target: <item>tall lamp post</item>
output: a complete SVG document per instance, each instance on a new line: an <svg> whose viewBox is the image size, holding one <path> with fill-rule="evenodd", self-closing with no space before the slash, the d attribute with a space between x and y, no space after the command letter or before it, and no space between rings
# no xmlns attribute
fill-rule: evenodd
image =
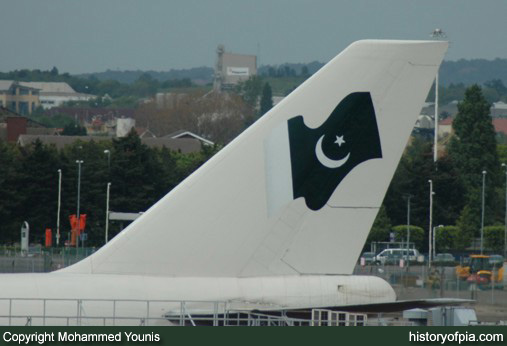
<svg viewBox="0 0 507 346"><path fill-rule="evenodd" d="M504 258L506 258L507 256L507 165L504 163L502 163L502 167L506 168L505 169L506 180L505 195L505 200L506 204L505 209L505 222L504 241Z"/></svg>
<svg viewBox="0 0 507 346"><path fill-rule="evenodd" d="M443 225L439 225L434 227L433 228L433 261L436 257L436 233L438 228L441 228L445 226Z"/></svg>
<svg viewBox="0 0 507 346"><path fill-rule="evenodd" d="M60 232L60 219L61 199L61 187L62 177L62 173L61 169L58 169L57 171L59 176L58 193L58 198L57 217L57 221L56 240L56 244L57 248L59 246Z"/></svg>
<svg viewBox="0 0 507 346"><path fill-rule="evenodd" d="M108 232L109 214L109 206L110 192L110 188L111 184L109 181L107 184L106 203L106 214L105 233L105 244L107 244L108 240Z"/></svg>
<svg viewBox="0 0 507 346"><path fill-rule="evenodd" d="M434 127L434 162L438 161L437 160L438 146L438 105L439 97L438 90L439 74L437 69L437 73L435 79L435 104ZM438 40L446 37L445 31L444 33L441 29L437 28L435 29L434 29L430 36L434 39Z"/></svg>
<svg viewBox="0 0 507 346"><path fill-rule="evenodd" d="M80 226L80 194L81 174L81 165L85 162L82 160L75 160L78 165L78 175L77 196L77 214L76 212L77 220L77 229L76 244L76 248L79 248L79 240L80 234L79 230Z"/></svg>
<svg viewBox="0 0 507 346"><path fill-rule="evenodd" d="M411 194L407 194L407 253L406 251L407 257L406 256L407 264L407 270L408 272L410 258L409 253L410 255L410 205L411 207L410 203L412 195Z"/></svg>
<svg viewBox="0 0 507 346"><path fill-rule="evenodd" d="M481 256L483 253L483 249L484 231L484 227L485 199L485 180L487 172L484 169L482 172L482 199L481 218L481 235L480 246L480 250Z"/></svg>
<svg viewBox="0 0 507 346"><path fill-rule="evenodd" d="M434 236L432 224L433 204L433 195L435 194L433 190L433 184L432 180L428 180L428 181L430 185L430 194L429 198L430 202L429 207L429 252L428 261L429 267L431 267L432 259L432 239Z"/></svg>
<svg viewBox="0 0 507 346"><path fill-rule="evenodd" d="M104 150L104 154L107 154L108 158L108 170L110 170L110 160L111 154L110 150L106 150L108 149Z"/></svg>

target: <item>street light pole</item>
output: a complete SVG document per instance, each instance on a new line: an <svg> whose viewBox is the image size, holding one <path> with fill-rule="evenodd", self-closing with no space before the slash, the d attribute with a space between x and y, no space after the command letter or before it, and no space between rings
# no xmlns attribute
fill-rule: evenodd
<svg viewBox="0 0 507 346"><path fill-rule="evenodd" d="M439 76L438 69L436 74L435 81L435 106L434 111L435 109L434 120L434 162L436 162L438 158L438 120L439 122L438 108L439 97L438 92Z"/></svg>
<svg viewBox="0 0 507 346"><path fill-rule="evenodd" d="M505 210L505 222L504 241L504 258L507 258L507 165L504 163L502 163L502 167L506 168L505 169L506 180L505 193L505 203L506 201Z"/></svg>
<svg viewBox="0 0 507 346"><path fill-rule="evenodd" d="M59 246L60 232L60 220L61 200L61 187L62 177L62 173L61 169L58 169L57 171L59 175L58 195L58 199L57 216L57 221L56 240L56 244L57 248Z"/></svg>
<svg viewBox="0 0 507 346"><path fill-rule="evenodd" d="M109 181L107 184L106 204L106 214L105 233L105 244L107 244L108 240L108 232L109 214L109 206L110 192L110 188L111 184Z"/></svg>
<svg viewBox="0 0 507 346"><path fill-rule="evenodd" d="M482 178L483 176L482 183L482 203L481 222L481 234L480 247L480 251L481 255L483 254L483 250L484 230L484 215L485 209L485 180L487 172L484 169L482 172Z"/></svg>
<svg viewBox="0 0 507 346"><path fill-rule="evenodd" d="M80 234L79 230L80 226L80 194L81 174L81 165L85 162L82 160L75 160L78 165L78 175L77 196L77 214L76 212L77 220L77 225L76 244L76 248L79 248L79 240Z"/></svg>
<svg viewBox="0 0 507 346"><path fill-rule="evenodd" d="M409 267L409 263L410 257L409 258L410 249L410 215L410 202L412 195L408 194L407 197L407 258L406 256L407 264L407 272Z"/></svg>
<svg viewBox="0 0 507 346"><path fill-rule="evenodd" d="M429 250L428 263L429 267L431 267L432 259L432 238L434 237L432 225L433 202L433 194L434 196L433 188L433 184L432 180L428 180L428 181L430 185L430 194L429 199L430 197L429 212Z"/></svg>
<svg viewBox="0 0 507 346"><path fill-rule="evenodd" d="M439 99L438 88L439 76L438 69L436 74L435 81L435 104L434 127L434 162L438 161L437 160L438 146L438 103ZM436 40L441 39L446 37L446 35L441 29L437 28L435 29L434 29L430 36Z"/></svg>
<svg viewBox="0 0 507 346"><path fill-rule="evenodd" d="M433 228L433 261L436 257L436 233L438 228L440 228L444 227L443 225L439 225L434 227Z"/></svg>
<svg viewBox="0 0 507 346"><path fill-rule="evenodd" d="M108 171L110 171L110 158L111 154L110 150L106 149L105 151L104 149L104 154L107 154L108 158Z"/></svg>

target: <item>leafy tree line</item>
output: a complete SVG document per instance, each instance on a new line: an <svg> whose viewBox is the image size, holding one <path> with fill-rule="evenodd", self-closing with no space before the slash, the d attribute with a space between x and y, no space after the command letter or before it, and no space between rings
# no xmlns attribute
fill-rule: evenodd
<svg viewBox="0 0 507 346"><path fill-rule="evenodd" d="M492 60L480 59L472 59L470 60L462 59L455 61L444 61L441 66L440 71L440 77L443 84L447 85L452 83L456 84L461 83L468 85L475 83L482 84L489 80L495 79L499 79L506 83L507 83L507 59L501 59L497 58Z"/></svg>
<svg viewBox="0 0 507 346"><path fill-rule="evenodd" d="M444 105L456 100L459 101L463 100L467 89L471 85L466 85L463 83L452 83L448 85L439 85L439 105ZM492 79L483 83L482 90L483 95L489 103L500 101L507 102L507 88L501 79ZM428 95L427 100L429 102L434 102L435 90L433 85Z"/></svg>
<svg viewBox="0 0 507 346"><path fill-rule="evenodd" d="M92 75L85 78L71 75L67 73L60 74L57 68L54 66L52 70L44 71L38 69L32 70L24 69L4 73L0 72L0 79L24 81L59 82L67 82L75 91L100 96L108 95L113 99L132 96L137 98L151 96L160 90L164 90L174 88L184 88L195 87L189 78L173 79L162 81L152 77L150 73L142 73L136 80L131 83L123 83L113 79L101 80Z"/></svg>
<svg viewBox="0 0 507 346"><path fill-rule="evenodd" d="M21 223L26 220L30 225L31 242L41 242L46 228L51 228L54 235L56 230L58 187L58 168L62 173L62 194L61 223L62 245L70 229L69 215L76 213L77 203L77 168L76 160L83 160L81 175L80 213L87 215L88 245L101 245L104 241L104 232L107 182L111 182L110 201L110 210L124 212L137 212L146 210L215 153L219 148L204 147L200 153L183 154L165 149L152 149L142 144L135 132L131 132L127 137L108 141L77 142L60 150L37 141L26 149L0 141L0 221L0 244L19 242ZM121 226L117 223L110 222L111 235L116 234ZM110 162L103 151L110 150Z"/></svg>
<svg viewBox="0 0 507 346"><path fill-rule="evenodd" d="M136 70L135 71L129 70L120 71L107 69L105 72L101 72L75 75L78 77L85 78L94 77L100 80L115 80L124 83L133 83L143 74L147 73L152 77L162 82L173 80L201 80L207 83L211 83L213 79L214 69L210 67L205 67L201 67L186 69L172 69L168 71L156 71L150 70L146 71Z"/></svg>
<svg viewBox="0 0 507 346"><path fill-rule="evenodd" d="M77 159L83 160L81 210L88 215L87 229L91 244L100 245L103 238L106 184L112 182L110 210L135 212L145 210L170 190L214 153L216 148L206 148L198 154L184 155L163 149L150 149L142 145L138 137L132 132L128 137L108 142L77 143L60 150L37 143L26 149L0 142L0 242L18 241L21 222L27 219L35 236L41 238L45 227L55 229L58 175L56 170L61 168L63 177L62 196L62 231L69 230L67 217L76 211ZM432 143L416 137L406 150L398 166L368 240L387 241L394 225L404 225L406 221L406 195L411 194L411 218L414 231L412 237L424 251L428 243L429 201L429 179L433 181L434 192L433 225L450 226L437 232L437 247L462 251L480 234L482 171L486 171L485 226L494 226L504 221L504 180L499 157L507 158L507 148L497 145L489 113L489 105L479 85L466 89L464 100L458 105L459 113L454 122L454 135L435 166L432 157ZM229 114L235 114L244 107L243 103L231 97L225 105L223 100L201 97L197 103L201 109L187 109L190 103L182 102L174 116L180 129L195 114L201 115L208 111L210 123L200 122L202 133L216 132L216 136L225 136L219 130L230 127L214 124L215 109L227 109ZM500 236L497 228L487 228L488 246L494 248L495 238ZM396 239L403 239L406 235L405 227L395 227ZM148 120L153 123L160 115L153 109ZM260 84L259 93L269 94L269 88ZM104 153L106 149L111 151L110 166ZM113 235L119 226L113 224L111 229ZM176 113L187 114L177 119ZM237 123L238 130L246 125Z"/></svg>
<svg viewBox="0 0 507 346"><path fill-rule="evenodd" d="M279 65L263 65L258 68L258 73L260 76L279 77L277 78L300 76L308 76L314 73L320 69L325 64L317 61L314 61L306 64L302 63L286 63Z"/></svg>
<svg viewBox="0 0 507 346"><path fill-rule="evenodd" d="M428 244L430 186L428 180L433 180L433 226L440 225L446 226L437 230L437 250L442 251L446 250L463 251L469 247L474 238L480 237L483 170L485 173L485 226L503 225L505 214L505 177L500 163L499 152L505 160L505 146L497 145L494 130L489 113L489 105L480 86L474 85L465 90L464 99L458 106L458 114L453 123L454 134L447 145L444 153L435 164L433 160L433 143L416 137L407 148L401 159L369 236L369 241L389 241L389 234L393 229L392 225L404 225L407 221L407 204L406 195L411 194L411 224L423 228L422 238L416 240L421 250L427 250ZM485 227L486 246L498 252L499 245L493 240L499 237L498 227ZM404 228L393 228L398 233Z"/></svg>

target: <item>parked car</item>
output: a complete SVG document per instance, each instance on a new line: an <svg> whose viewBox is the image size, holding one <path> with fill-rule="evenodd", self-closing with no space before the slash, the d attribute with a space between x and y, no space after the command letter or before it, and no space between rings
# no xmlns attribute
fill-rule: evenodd
<svg viewBox="0 0 507 346"><path fill-rule="evenodd" d="M452 254L448 253L438 253L440 254L436 254L434 259L433 262L434 265L445 266L453 266L456 264L456 260L454 256Z"/></svg>
<svg viewBox="0 0 507 346"><path fill-rule="evenodd" d="M397 248L393 248L391 249L386 249L382 251L377 255L375 257L375 263L384 265L387 264L395 264L395 262L400 259L406 259L407 253L407 249ZM409 261L414 262L418 260L419 256L419 252L415 249L409 249L408 252L409 257Z"/></svg>
<svg viewBox="0 0 507 346"><path fill-rule="evenodd" d="M495 268L499 268L503 266L504 260L503 256L499 255L491 255L489 259L489 262L490 264L495 266Z"/></svg>
<svg viewBox="0 0 507 346"><path fill-rule="evenodd" d="M371 252L364 252L360 257L365 259L365 264L373 264L375 259L375 253Z"/></svg>

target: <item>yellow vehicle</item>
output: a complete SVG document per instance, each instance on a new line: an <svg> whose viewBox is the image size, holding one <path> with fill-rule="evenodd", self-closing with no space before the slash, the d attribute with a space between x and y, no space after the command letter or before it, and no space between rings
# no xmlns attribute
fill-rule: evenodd
<svg viewBox="0 0 507 346"><path fill-rule="evenodd" d="M462 265L456 267L456 273L458 277L470 283L474 283L483 285L484 284L503 282L503 274L504 270L503 265L503 258L500 260L497 259L498 256L480 255L470 255L468 261Z"/></svg>

